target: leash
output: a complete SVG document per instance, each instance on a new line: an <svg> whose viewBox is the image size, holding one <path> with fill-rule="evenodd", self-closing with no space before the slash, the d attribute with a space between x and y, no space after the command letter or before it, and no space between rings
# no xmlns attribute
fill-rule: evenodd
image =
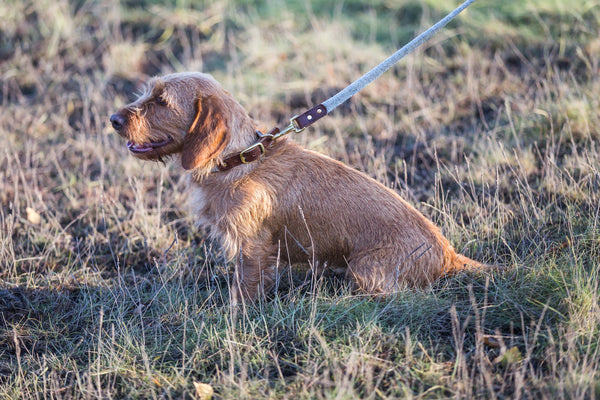
<svg viewBox="0 0 600 400"><path fill-rule="evenodd" d="M358 79L327 100L303 113L292 117L288 126L281 131L277 128L273 128L269 133L265 134L257 131L259 139L256 143L240 152L226 157L217 168L223 172L235 166L255 161L261 158L268 148L272 146L277 139L293 131L298 133L325 116L377 78L404 57L412 52L435 34L476 0L467 0L454 10L375 67Z"/></svg>

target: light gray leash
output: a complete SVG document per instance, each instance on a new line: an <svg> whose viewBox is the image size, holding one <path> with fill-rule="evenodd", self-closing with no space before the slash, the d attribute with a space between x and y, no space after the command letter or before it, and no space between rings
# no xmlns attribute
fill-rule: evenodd
<svg viewBox="0 0 600 400"><path fill-rule="evenodd" d="M452 12L415 38L392 55L358 79L335 95L324 102L299 115L291 118L289 126L281 131L277 128L273 128L269 133L265 134L257 131L259 141L238 153L232 154L225 158L216 170L225 171L239 165L259 160L278 138L287 134L292 131L300 132L305 128L320 119L361 90L405 56L413 51L430 38L453 19L476 0L467 0Z"/></svg>
<svg viewBox="0 0 600 400"><path fill-rule="evenodd" d="M453 19L476 0L467 0L446 16L424 32L422 33L385 60L358 79L335 95L317 106L309 110L304 113L294 117L290 121L290 126L282 131L280 135L288 132L294 129L297 133L329 113L373 81L408 54L412 52L430 38Z"/></svg>

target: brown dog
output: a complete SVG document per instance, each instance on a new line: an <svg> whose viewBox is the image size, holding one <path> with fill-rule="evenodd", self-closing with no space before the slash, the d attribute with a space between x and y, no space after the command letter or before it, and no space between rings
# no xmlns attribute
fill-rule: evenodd
<svg viewBox="0 0 600 400"><path fill-rule="evenodd" d="M284 139L273 141L259 160L227 169L222 164L238 157L241 151L256 143L258 139L255 125L241 105L210 76L202 73L178 73L150 80L146 91L135 101L111 116L111 122L118 134L127 139L130 152L140 159L153 160L180 153L183 167L191 171L190 190L192 206L201 224L210 228L211 235L219 239L230 259L236 259L235 293L251 300L274 282L278 257L290 263L307 262L344 270L358 291L380 295L391 293L404 286L425 286L444 274L471 266L478 268L481 264L457 253L431 222L394 192L367 176L323 155L302 148Z"/></svg>

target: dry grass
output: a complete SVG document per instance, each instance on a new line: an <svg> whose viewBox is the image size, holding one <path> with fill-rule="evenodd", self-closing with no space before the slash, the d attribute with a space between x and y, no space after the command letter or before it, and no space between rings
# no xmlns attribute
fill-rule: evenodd
<svg viewBox="0 0 600 400"><path fill-rule="evenodd" d="M382 303L352 295L343 283L323 277L298 287L299 271L286 272L270 300L240 311L227 307L227 269L217 247L196 230L186 211L182 172L175 163L150 165L133 159L106 122L112 111L129 100L146 76L195 68L213 74L267 127L278 125L346 85L455 5L436 0L363 3L353 0L337 5L322 1L215 1L158 3L153 1L10 1L0 4L0 136L0 398L194 398L194 381L212 385L216 398L594 398L600 396L600 291L600 206L599 105L600 3L532 0L505 3L480 1L438 37L296 140L354 166L397 190L440 225L454 244L472 257L503 266L489 273L449 278L424 291L405 291Z"/></svg>

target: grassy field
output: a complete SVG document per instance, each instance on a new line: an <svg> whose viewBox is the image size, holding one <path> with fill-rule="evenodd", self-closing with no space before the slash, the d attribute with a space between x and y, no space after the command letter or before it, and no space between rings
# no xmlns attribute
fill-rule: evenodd
<svg viewBox="0 0 600 400"><path fill-rule="evenodd" d="M0 399L209 398L199 392L210 386L218 399L486 398L589 399L600 397L600 0L527 0L511 2L480 0L435 38L322 121L294 140L345 162L393 188L439 225L457 249L473 258L500 266L496 270L447 278L426 289L404 291L383 302L351 294L345 282L316 276L302 285L303 270L286 271L270 299L241 310L228 307L228 270L217 244L207 241L187 212L183 170L176 163L152 164L133 159L108 122L109 115L131 99L150 75L195 69L213 74L265 127L282 126L288 118L328 98L459 4L441 0L311 1L255 0L233 1L139 0L5 0L0 5Z"/></svg>

